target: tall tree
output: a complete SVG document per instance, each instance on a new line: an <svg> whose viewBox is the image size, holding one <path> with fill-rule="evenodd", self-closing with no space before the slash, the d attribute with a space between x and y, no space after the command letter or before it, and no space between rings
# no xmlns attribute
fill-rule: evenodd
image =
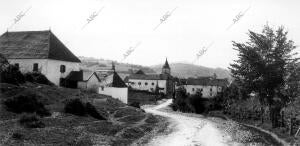
<svg viewBox="0 0 300 146"><path fill-rule="evenodd" d="M272 122L272 126L275 127L277 122L277 115L279 114L280 108L292 98L287 96L292 96L290 93L290 95L283 93L288 86L288 80L295 75L295 67L299 59L294 57L297 54L292 52L296 47L292 40L288 40L287 36L288 32L281 26L275 31L267 25L263 28L262 33L256 33L252 31L249 31L249 41L244 43L238 43L233 41L234 49L238 51L238 58L234 63L230 65L230 69L234 78L245 88L250 92L254 92L258 94L260 99L261 103L268 106L270 110L270 118Z"/></svg>

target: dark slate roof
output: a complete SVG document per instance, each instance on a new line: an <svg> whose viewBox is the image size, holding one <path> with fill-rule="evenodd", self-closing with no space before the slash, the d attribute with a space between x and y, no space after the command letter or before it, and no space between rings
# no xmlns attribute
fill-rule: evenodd
<svg viewBox="0 0 300 146"><path fill-rule="evenodd" d="M123 80L121 78L115 71L113 75L112 87L127 87L127 86Z"/></svg>
<svg viewBox="0 0 300 146"><path fill-rule="evenodd" d="M230 83L226 80L228 79L214 79L210 77L203 77L199 78L188 78L186 81L186 85L196 85L211 86L226 86Z"/></svg>
<svg viewBox="0 0 300 146"><path fill-rule="evenodd" d="M135 74L140 74L144 75L145 74L142 70L138 70Z"/></svg>
<svg viewBox="0 0 300 146"><path fill-rule="evenodd" d="M165 80L172 79L172 76L171 76L167 74L148 74L150 75L142 74L132 74L130 75L126 78L124 79L128 81L129 79L133 79L148 80Z"/></svg>
<svg viewBox="0 0 300 146"><path fill-rule="evenodd" d="M164 63L163 68L171 69L170 68L170 67L166 58L165 65Z"/></svg>
<svg viewBox="0 0 300 146"><path fill-rule="evenodd" d="M64 61L75 62L81 62L51 31L46 30L48 31L29 31L11 32L7 32L1 35L0 38L0 53L4 55L6 58L11 59L51 59Z"/></svg>
<svg viewBox="0 0 300 146"><path fill-rule="evenodd" d="M120 87L118 88L123 87L127 87L127 86L123 80L121 78L116 72L113 72L113 73L102 79L102 82L111 87Z"/></svg>

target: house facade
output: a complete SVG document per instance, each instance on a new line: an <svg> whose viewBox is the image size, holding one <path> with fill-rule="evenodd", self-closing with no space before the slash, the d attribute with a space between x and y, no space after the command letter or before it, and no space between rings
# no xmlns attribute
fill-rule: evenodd
<svg viewBox="0 0 300 146"><path fill-rule="evenodd" d="M82 89L86 89L92 91L97 92L100 85L100 81L101 81L97 74L95 73L97 72L83 71L82 70L83 74L83 79L79 81L78 82L77 84L78 88Z"/></svg>
<svg viewBox="0 0 300 146"><path fill-rule="evenodd" d="M202 93L202 97L206 98L210 98L215 97L218 93L223 91L228 85L229 84L227 80L228 79L218 79L211 77L202 77L198 78L189 78L185 80L181 80L181 84L176 86L177 87L181 86L185 88L187 92L187 93L191 95L197 93L195 92L200 92Z"/></svg>
<svg viewBox="0 0 300 146"><path fill-rule="evenodd" d="M99 90L98 90L99 92L97 93L110 96L116 99L118 99L124 103L128 104L128 88L126 84L125 83L114 69L114 65L113 64L113 68L112 72L108 72L104 73L107 75L103 75L103 73L102 72L102 77L99 79L101 80Z"/></svg>
<svg viewBox="0 0 300 146"><path fill-rule="evenodd" d="M20 71L24 73L29 72L39 72L43 74L52 82L56 85L60 85L61 79L65 78L73 71L79 71L79 66L81 62L51 31L21 31L19 32L6 32L0 36L0 53L5 57L6 57L10 64L13 64L19 67Z"/></svg>
<svg viewBox="0 0 300 146"><path fill-rule="evenodd" d="M167 58L164 65L163 65L161 74L145 74L144 72L140 70L134 74L129 75L126 79L125 77L125 81L129 87L130 86L132 89L139 90L147 91L151 92L155 92L156 87L157 88L160 90L158 91L168 95L172 94L174 91L174 85L173 78L171 75L171 69L168 63Z"/></svg>

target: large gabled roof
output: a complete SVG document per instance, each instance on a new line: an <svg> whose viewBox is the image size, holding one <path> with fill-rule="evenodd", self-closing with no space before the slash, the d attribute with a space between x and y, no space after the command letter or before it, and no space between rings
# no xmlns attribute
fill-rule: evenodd
<svg viewBox="0 0 300 146"><path fill-rule="evenodd" d="M145 80L167 80L172 79L172 76L171 76L167 74L133 74L129 75L126 79L126 81L129 81L130 79Z"/></svg>
<svg viewBox="0 0 300 146"><path fill-rule="evenodd" d="M82 62L58 39L51 31L47 30L48 31L28 31L10 32L6 32L0 36L0 53L4 55L8 59L51 59L72 62Z"/></svg>
<svg viewBox="0 0 300 146"><path fill-rule="evenodd" d="M228 79L216 79L209 77L203 77L199 78L190 78L186 79L186 85L195 85L210 86L226 86L230 83L226 80Z"/></svg>

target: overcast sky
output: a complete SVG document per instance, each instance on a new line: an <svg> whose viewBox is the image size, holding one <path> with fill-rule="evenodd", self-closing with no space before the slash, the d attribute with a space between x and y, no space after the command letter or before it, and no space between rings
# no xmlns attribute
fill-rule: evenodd
<svg viewBox="0 0 300 146"><path fill-rule="evenodd" d="M163 63L166 56L170 62L185 62L210 67L218 67L227 68L237 57L237 52L232 49L232 41L243 42L247 40L247 30L260 31L266 23L274 27L283 25L289 30L289 38L295 41L298 46L300 42L300 0L0 0L0 28L1 34L7 31L13 31L46 30L50 29L75 55L116 60L121 61L127 50L141 42L135 49L123 62L144 65L153 65ZM210 44L212 44L204 54L199 59L195 61L196 55L201 49ZM166 20L154 30L166 13L174 10ZM233 23L233 19L241 12L247 12L233 25L227 29ZM25 13L26 9L28 12L13 25L14 21L19 13ZM95 12L100 12L88 23L88 18ZM300 52L299 47L296 51Z"/></svg>

